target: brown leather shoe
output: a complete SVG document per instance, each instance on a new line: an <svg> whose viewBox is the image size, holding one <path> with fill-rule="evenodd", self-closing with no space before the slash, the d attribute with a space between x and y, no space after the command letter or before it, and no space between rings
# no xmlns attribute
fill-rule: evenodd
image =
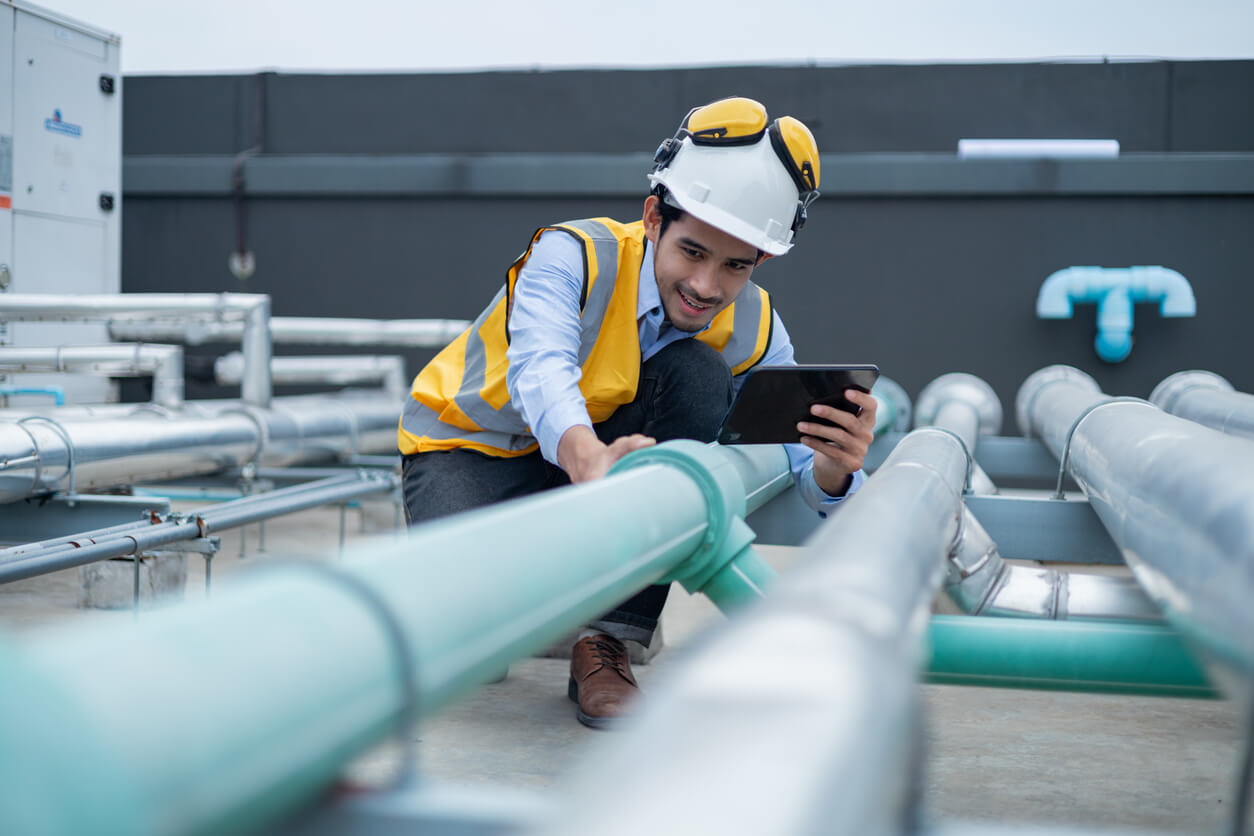
<svg viewBox="0 0 1254 836"><path fill-rule="evenodd" d="M597 634L577 641L572 649L570 679L568 689L568 697L577 704L577 718L583 725L598 729L610 728L629 711L628 705L640 691L631 671L626 647L619 640L604 634Z"/></svg>

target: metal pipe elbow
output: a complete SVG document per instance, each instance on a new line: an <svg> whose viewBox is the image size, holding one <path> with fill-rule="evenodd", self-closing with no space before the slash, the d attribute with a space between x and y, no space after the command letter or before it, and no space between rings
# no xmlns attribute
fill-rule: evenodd
<svg viewBox="0 0 1254 836"><path fill-rule="evenodd" d="M1188 392L1199 389L1230 392L1235 389L1227 379L1213 372L1202 370L1188 370L1175 373L1162 380L1153 390L1149 399L1151 403L1168 413L1173 413L1176 405Z"/></svg>

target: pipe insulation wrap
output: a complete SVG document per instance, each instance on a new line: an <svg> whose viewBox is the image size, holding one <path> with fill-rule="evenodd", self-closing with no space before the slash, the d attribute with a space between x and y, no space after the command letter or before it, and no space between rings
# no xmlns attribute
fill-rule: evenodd
<svg viewBox="0 0 1254 836"><path fill-rule="evenodd" d="M36 420L0 424L0 460L10 463L0 470L0 502L10 502L41 493L69 489L70 462L72 457L75 489L103 488L132 483L142 478L155 479L213 472L246 463L262 449L254 423L243 416L222 416L214 418L190 418L174 421L157 418L141 418L51 422Z"/></svg>
<svg viewBox="0 0 1254 836"><path fill-rule="evenodd" d="M1045 619L1063 619L1162 622L1162 614L1132 578L1071 572L1007 563L1001 556L995 543L969 509L964 509L961 541L955 553L950 557L944 591L961 610L972 615Z"/></svg>
<svg viewBox="0 0 1254 836"><path fill-rule="evenodd" d="M1059 458L1073 425L1067 471L1082 489L1144 589L1182 633L1203 646L1220 686L1244 694L1254 668L1254 581L1254 441L1227 435L1193 422L1166 414L1148 403L1111 400L1080 372L1052 367L1028 378L1019 396L1032 430Z"/></svg>
<svg viewBox="0 0 1254 836"><path fill-rule="evenodd" d="M1169 413L1204 425L1228 434L1254 439L1254 395L1235 391L1230 383L1220 375L1204 371L1186 371L1171 375L1156 387L1150 397L1152 403Z"/></svg>
<svg viewBox="0 0 1254 836"><path fill-rule="evenodd" d="M377 395L308 396L276 400L272 409L259 409L230 401L211 404L188 404L184 410L163 410L162 417L130 405L115 405L118 409L99 409L99 415L73 408L48 413L58 417L32 416L0 423L0 502L9 502L47 492L69 490L70 461L73 457L75 489L93 489L214 472L243 465L259 457L262 464L275 465L339 458L352 454L392 452L395 448L395 428L399 411L395 398Z"/></svg>

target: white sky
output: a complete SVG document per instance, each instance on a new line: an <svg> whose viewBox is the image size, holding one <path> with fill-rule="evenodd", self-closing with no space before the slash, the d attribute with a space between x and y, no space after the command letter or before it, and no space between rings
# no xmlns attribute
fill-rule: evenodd
<svg viewBox="0 0 1254 836"><path fill-rule="evenodd" d="M838 63L1130 58L1254 58L1254 0L775 0L707 2L703 0L636 0L626 3L575 4L516 0L197 0L37 0L39 5L122 36L122 70L128 73L246 72L260 69L345 71L722 65L752 63Z"/></svg>

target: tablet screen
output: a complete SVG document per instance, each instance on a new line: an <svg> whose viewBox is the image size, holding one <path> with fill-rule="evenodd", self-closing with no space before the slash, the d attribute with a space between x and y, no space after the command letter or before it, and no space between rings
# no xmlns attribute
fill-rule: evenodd
<svg viewBox="0 0 1254 836"><path fill-rule="evenodd" d="M855 413L860 409L844 397L844 391L852 387L869 393L879 375L878 367L871 364L841 365L760 366L749 372L721 427L717 440L724 444L799 443L801 436L796 427L800 421L822 422L809 412L812 404L823 403Z"/></svg>

